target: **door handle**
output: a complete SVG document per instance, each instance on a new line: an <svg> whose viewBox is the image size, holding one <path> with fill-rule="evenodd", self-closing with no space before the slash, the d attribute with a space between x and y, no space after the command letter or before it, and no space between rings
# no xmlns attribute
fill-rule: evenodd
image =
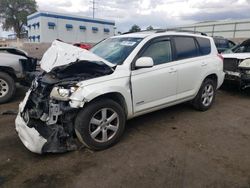
<svg viewBox="0 0 250 188"><path fill-rule="evenodd" d="M178 71L174 68L170 68L169 73L174 73Z"/></svg>
<svg viewBox="0 0 250 188"><path fill-rule="evenodd" d="M201 66L204 66L202 67L207 66L207 62L202 62Z"/></svg>

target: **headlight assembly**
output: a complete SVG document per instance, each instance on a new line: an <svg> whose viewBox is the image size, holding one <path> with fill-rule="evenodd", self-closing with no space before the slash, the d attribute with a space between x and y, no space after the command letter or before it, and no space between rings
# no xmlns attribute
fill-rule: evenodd
<svg viewBox="0 0 250 188"><path fill-rule="evenodd" d="M50 94L50 98L53 99L59 100L62 101L68 101L70 96L72 96L70 95L76 91L78 87L71 87L70 89L66 89L62 87L54 87L51 92Z"/></svg>
<svg viewBox="0 0 250 188"><path fill-rule="evenodd" d="M248 75L250 75L250 70L246 70L245 73Z"/></svg>

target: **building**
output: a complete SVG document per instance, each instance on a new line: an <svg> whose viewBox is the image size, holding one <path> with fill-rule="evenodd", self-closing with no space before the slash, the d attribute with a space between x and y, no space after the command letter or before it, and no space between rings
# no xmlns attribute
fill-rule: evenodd
<svg viewBox="0 0 250 188"><path fill-rule="evenodd" d="M181 26L176 29L186 30L189 30L203 32L209 35L210 36L221 36L227 38L235 39L240 38L250 38L250 19L243 19L239 20L228 20L212 21L202 22L190 25L185 26Z"/></svg>
<svg viewBox="0 0 250 188"><path fill-rule="evenodd" d="M115 23L114 21L99 19L94 19L80 16L65 14L50 12L39 11L33 14L29 15L27 19L28 21L28 39L30 42L51 43L53 40L58 39L70 43L77 43L81 42L90 43L96 43L115 34Z"/></svg>

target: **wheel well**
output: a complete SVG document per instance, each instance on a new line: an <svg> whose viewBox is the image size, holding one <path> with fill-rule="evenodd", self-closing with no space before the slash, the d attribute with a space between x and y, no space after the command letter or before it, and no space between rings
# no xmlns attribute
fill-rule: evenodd
<svg viewBox="0 0 250 188"><path fill-rule="evenodd" d="M17 79L15 73L14 69L10 68L11 67L6 67L0 66L0 72L4 72L8 74L15 80Z"/></svg>
<svg viewBox="0 0 250 188"><path fill-rule="evenodd" d="M218 78L216 74L211 74L209 75L204 79L208 79L207 78L214 80L216 85L216 89L217 88L218 80Z"/></svg>
<svg viewBox="0 0 250 188"><path fill-rule="evenodd" d="M110 99L116 102L124 109L126 115L127 117L128 111L125 99L124 98L120 93L116 92L111 92L113 93L107 93L99 96L95 98L91 101L90 102L101 99Z"/></svg>

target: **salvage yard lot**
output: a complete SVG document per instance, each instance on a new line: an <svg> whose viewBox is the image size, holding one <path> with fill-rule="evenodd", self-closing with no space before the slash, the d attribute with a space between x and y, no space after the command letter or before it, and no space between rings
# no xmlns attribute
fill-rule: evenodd
<svg viewBox="0 0 250 188"><path fill-rule="evenodd" d="M127 128L121 141L113 147L104 151L94 152L84 148L80 150L63 154L57 154L37 155L30 152L26 149L17 136L14 127L15 115L0 115L0 187L50 187L193 187L237 187L246 188L250 186L250 91L241 93L234 87L227 87L219 91L214 106L208 112L197 112L188 104L182 104L142 116L127 122ZM11 103L0 105L0 112L7 110L17 109L18 104L23 97L25 92L23 88L18 88L16 98Z"/></svg>

